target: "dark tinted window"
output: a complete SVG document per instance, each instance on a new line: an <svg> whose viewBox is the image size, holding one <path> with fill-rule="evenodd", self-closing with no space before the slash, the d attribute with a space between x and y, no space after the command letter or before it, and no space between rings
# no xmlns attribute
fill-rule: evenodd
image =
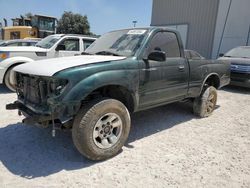
<svg viewBox="0 0 250 188"><path fill-rule="evenodd" d="M180 51L178 42L177 38L175 34L171 32L158 32L152 39L149 46L149 53L155 50L165 51L167 57L180 57Z"/></svg>
<svg viewBox="0 0 250 188"><path fill-rule="evenodd" d="M14 32L10 32L10 39L20 39L20 32L18 31Z"/></svg>

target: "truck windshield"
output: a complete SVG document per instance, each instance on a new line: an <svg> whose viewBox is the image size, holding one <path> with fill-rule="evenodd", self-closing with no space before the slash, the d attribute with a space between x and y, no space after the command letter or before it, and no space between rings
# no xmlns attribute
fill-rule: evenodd
<svg viewBox="0 0 250 188"><path fill-rule="evenodd" d="M231 50L223 56L228 57L243 58L250 58L250 47L237 47L239 48L235 48Z"/></svg>
<svg viewBox="0 0 250 188"><path fill-rule="evenodd" d="M43 39L36 44L37 47L45 48L48 49L52 47L61 37L60 35L51 35Z"/></svg>
<svg viewBox="0 0 250 188"><path fill-rule="evenodd" d="M147 34L148 30L144 29L136 29L128 30L130 29L126 30L121 30L107 33L103 35L88 47L85 52L89 54L106 55L113 55L129 57L134 56L137 51L141 45L143 40Z"/></svg>

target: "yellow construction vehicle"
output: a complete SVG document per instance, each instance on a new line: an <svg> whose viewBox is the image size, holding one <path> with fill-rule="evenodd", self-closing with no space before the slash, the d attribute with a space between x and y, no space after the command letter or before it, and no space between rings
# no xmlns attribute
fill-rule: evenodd
<svg viewBox="0 0 250 188"><path fill-rule="evenodd" d="M48 16L40 15L35 15L29 18L25 18L21 16L21 18L16 18L12 19L13 23L13 26L7 26L7 22L4 18L5 25L6 26L2 28L2 39L5 40L17 39L32 38L43 38L49 35L57 33L55 28L56 18Z"/></svg>
<svg viewBox="0 0 250 188"><path fill-rule="evenodd" d="M8 27L4 27L2 33L3 31L3 39L6 40L16 39L33 38L38 38L38 32L37 28L29 26L12 26Z"/></svg>

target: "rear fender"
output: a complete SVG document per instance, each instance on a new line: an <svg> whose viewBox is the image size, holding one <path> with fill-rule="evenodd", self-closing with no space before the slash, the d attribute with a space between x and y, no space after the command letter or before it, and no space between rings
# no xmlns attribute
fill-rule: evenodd
<svg viewBox="0 0 250 188"><path fill-rule="evenodd" d="M220 82L220 76L216 73L211 73L207 75L203 81L202 85L200 89L200 92L199 93L201 94L206 82L207 81L209 77L213 76L217 76ZM220 86L220 83L219 84Z"/></svg>

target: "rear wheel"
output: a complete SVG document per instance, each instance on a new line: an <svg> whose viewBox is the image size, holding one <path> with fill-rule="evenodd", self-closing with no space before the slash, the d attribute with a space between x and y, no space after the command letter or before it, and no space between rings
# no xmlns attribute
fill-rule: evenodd
<svg viewBox="0 0 250 188"><path fill-rule="evenodd" d="M194 113L195 114L203 118L206 117L210 116L213 112L216 106L217 100L217 89L212 86L210 86L202 93L200 97L195 98L193 105L193 109Z"/></svg>
<svg viewBox="0 0 250 188"><path fill-rule="evenodd" d="M114 156L120 151L122 147L125 143L128 137L130 129L130 116L128 111L126 107L120 102L116 100L112 99L103 99L98 101L90 103L80 110L80 111L75 118L72 130L72 135L74 144L80 153L86 157L92 160L104 160Z"/></svg>

